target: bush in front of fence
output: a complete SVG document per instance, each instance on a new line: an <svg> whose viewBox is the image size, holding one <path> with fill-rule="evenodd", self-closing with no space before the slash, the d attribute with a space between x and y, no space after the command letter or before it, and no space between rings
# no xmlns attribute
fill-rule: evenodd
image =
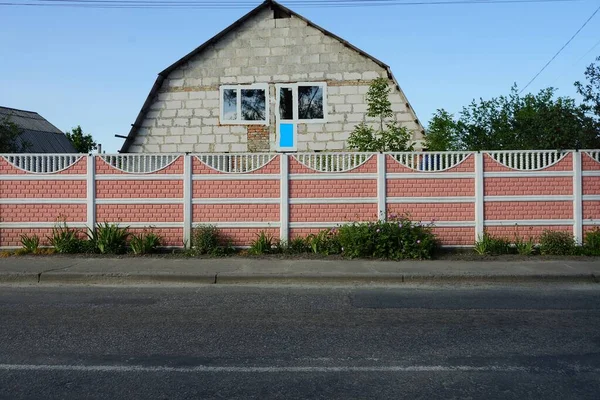
<svg viewBox="0 0 600 400"><path fill-rule="evenodd" d="M341 247L342 255L351 258L373 258L397 260L404 259L431 259L438 246L438 241L430 226L425 226L411 221L405 216L390 215L387 221L382 221L363 223L353 223L340 226L337 231L338 240Z"/></svg>

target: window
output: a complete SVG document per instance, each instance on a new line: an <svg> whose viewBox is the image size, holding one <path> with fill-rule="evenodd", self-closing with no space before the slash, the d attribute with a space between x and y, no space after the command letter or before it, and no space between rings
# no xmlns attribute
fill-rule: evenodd
<svg viewBox="0 0 600 400"><path fill-rule="evenodd" d="M269 117L267 96L268 88L266 84L256 84L252 85L221 86L220 90L221 94L221 117L220 119L222 124L268 124Z"/></svg>
<svg viewBox="0 0 600 400"><path fill-rule="evenodd" d="M283 121L292 121L304 123L319 122L319 123L326 122L327 105L326 100L326 83L298 83L296 84L285 84L277 85L278 95L279 119Z"/></svg>

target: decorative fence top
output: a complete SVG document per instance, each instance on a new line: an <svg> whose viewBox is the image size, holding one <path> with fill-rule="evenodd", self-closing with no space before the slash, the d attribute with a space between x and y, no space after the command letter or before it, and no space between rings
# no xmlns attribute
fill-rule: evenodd
<svg viewBox="0 0 600 400"><path fill-rule="evenodd" d="M316 171L327 173L345 172L358 168L372 158L376 153L345 152L341 153L328 152L318 153L294 153L289 155L306 167ZM192 154L211 169L224 173L241 174L258 170L273 160L280 153L240 153L236 154L220 153ZM526 151L487 151L482 153L487 154L498 163L514 170L529 171L543 170L559 162L572 151L536 150ZM398 153L385 153L407 168L421 172L441 172L455 167L477 152L400 152ZM15 167L26 172L41 174L50 174L60 172L67 169L86 155L82 154L0 154L2 158ZM96 155L109 165L123 172L137 174L149 174L164 169L177 160L183 154L147 154L102 154ZM600 163L600 149L580 150Z"/></svg>
<svg viewBox="0 0 600 400"><path fill-rule="evenodd" d="M540 150L534 150L532 151L497 151L485 152L489 155L496 161L509 168L517 170L539 170L547 168L557 163L567 155L567 152Z"/></svg>
<svg viewBox="0 0 600 400"><path fill-rule="evenodd" d="M391 153L391 156L397 161L404 166L415 171L438 172L450 169L462 163L467 157L474 153L466 152L438 152L434 153L422 152L405 152L403 153Z"/></svg>
<svg viewBox="0 0 600 400"><path fill-rule="evenodd" d="M587 154L598 162L600 163L600 150L588 150L590 151L585 151L586 155Z"/></svg>
<svg viewBox="0 0 600 400"><path fill-rule="evenodd" d="M174 162L180 155L170 154L166 155L160 154L134 154L112 155L103 155L99 156L108 164L114 168L127 173L147 174L156 172L165 168Z"/></svg>
<svg viewBox="0 0 600 400"><path fill-rule="evenodd" d="M248 173L260 169L275 158L276 154L268 153L250 153L246 154L208 154L196 155L197 159L211 168L220 172L227 173Z"/></svg>
<svg viewBox="0 0 600 400"><path fill-rule="evenodd" d="M3 158L12 165L17 168L27 172L44 174L51 173L56 173L67 169L81 159L84 156L81 154L8 154L3 156Z"/></svg>
<svg viewBox="0 0 600 400"><path fill-rule="evenodd" d="M372 153L299 153L292 155L296 160L308 168L321 172L345 172L355 169L368 161L373 155Z"/></svg>

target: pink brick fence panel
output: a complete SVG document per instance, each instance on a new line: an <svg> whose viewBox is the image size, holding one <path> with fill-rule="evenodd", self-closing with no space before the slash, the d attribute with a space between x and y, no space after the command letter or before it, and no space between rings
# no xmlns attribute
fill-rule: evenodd
<svg viewBox="0 0 600 400"><path fill-rule="evenodd" d="M74 227L84 229L97 223L117 223L137 233L149 227L165 238L165 245L179 247L189 244L193 227L202 224L215 225L230 237L235 246L247 246L262 230L286 240L352 221L368 221L405 215L414 221L431 226L445 246L470 246L483 231L505 236L536 236L546 229L570 231L580 242L584 233L600 225L600 150L573 152L533 151L418 153L386 153L215 154L182 155L176 154L101 155L0 155L0 248L18 247L20 233L37 233L46 245L53 226L62 221Z"/></svg>

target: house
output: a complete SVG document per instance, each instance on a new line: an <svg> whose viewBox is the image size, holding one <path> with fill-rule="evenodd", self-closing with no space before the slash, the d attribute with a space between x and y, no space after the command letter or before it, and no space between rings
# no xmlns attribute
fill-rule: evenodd
<svg viewBox="0 0 600 400"><path fill-rule="evenodd" d="M20 110L6 107L0 107L0 121L6 118L18 126L22 132L17 139L19 144L23 148L22 152L27 153L77 153L76 150L63 132L50 123L36 112Z"/></svg>
<svg viewBox="0 0 600 400"><path fill-rule="evenodd" d="M359 122L376 122L367 116L366 93L372 80L379 77L388 78L392 90L390 99L396 120L411 131L417 150L423 137L423 128L388 66L342 39L276 2L268 0L160 73L122 147L121 152L235 152L314 151L344 151L350 133Z"/></svg>

